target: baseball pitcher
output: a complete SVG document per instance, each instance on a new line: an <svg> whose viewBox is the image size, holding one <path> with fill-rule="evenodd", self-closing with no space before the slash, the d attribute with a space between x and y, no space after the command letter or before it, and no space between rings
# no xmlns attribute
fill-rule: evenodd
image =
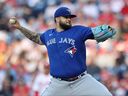
<svg viewBox="0 0 128 96"><path fill-rule="evenodd" d="M41 96L112 96L112 95L106 87L95 79L89 74L87 73L86 58L86 48L85 41L89 39L93 39L97 41L98 42L102 42L114 36L116 32L114 28L113 28L108 25L101 25L94 27L88 27L80 25L78 25L72 26L72 18L76 17L77 16L72 14L69 8L65 7L60 7L55 11L54 15L54 19L56 26L55 28L51 29L49 29L41 34L36 33L29 30L20 25L20 24L16 18L10 18L10 22L9 20L10 25L18 29L29 39L36 43L41 45L45 45L48 51L48 53L50 64L50 71L51 77L52 75L51 81L46 89L42 92Z"/></svg>

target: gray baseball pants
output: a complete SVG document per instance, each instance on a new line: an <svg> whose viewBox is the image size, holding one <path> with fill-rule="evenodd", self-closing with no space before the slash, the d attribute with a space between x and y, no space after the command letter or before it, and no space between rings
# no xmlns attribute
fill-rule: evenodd
<svg viewBox="0 0 128 96"><path fill-rule="evenodd" d="M105 86L92 77L90 74L87 74L78 79L74 81L69 82L67 81L59 80L55 78L51 78L51 81L48 86L43 92L41 95L42 96L112 96L112 95Z"/></svg>

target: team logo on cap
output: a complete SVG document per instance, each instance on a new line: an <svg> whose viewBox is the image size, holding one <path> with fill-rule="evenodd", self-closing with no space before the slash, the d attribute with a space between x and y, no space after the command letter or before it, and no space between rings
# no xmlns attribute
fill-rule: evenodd
<svg viewBox="0 0 128 96"><path fill-rule="evenodd" d="M68 48L63 52L70 54L71 57L73 57L77 50L75 47L76 46L73 46Z"/></svg>
<svg viewBox="0 0 128 96"><path fill-rule="evenodd" d="M71 10L69 9L66 10L71 14Z"/></svg>

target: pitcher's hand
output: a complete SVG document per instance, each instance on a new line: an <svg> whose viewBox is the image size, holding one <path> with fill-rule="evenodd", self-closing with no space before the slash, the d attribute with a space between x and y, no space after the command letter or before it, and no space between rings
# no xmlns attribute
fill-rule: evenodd
<svg viewBox="0 0 128 96"><path fill-rule="evenodd" d="M19 29L21 27L19 21L15 18L17 17L13 17L9 19L9 25L17 29Z"/></svg>

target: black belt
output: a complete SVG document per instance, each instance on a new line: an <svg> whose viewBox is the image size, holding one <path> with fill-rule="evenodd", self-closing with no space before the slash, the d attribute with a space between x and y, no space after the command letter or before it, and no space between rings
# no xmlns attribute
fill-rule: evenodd
<svg viewBox="0 0 128 96"><path fill-rule="evenodd" d="M84 72L79 75L75 77L69 78L61 78L53 77L59 80L70 81L74 81L78 79L87 74L87 72Z"/></svg>

